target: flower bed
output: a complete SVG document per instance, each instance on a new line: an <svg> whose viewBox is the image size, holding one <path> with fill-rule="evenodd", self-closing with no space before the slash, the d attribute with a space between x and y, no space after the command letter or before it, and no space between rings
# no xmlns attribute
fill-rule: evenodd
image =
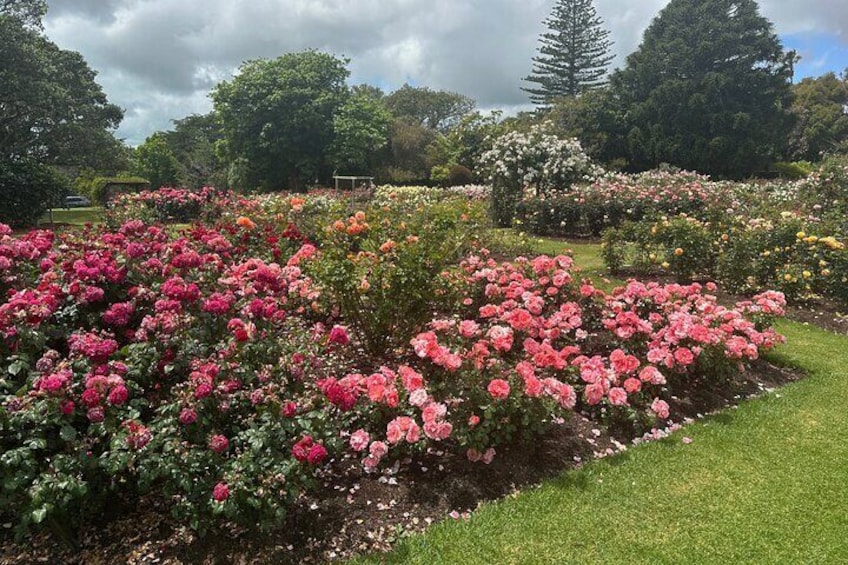
<svg viewBox="0 0 848 565"><path fill-rule="evenodd" d="M848 255L842 238L824 234L820 230L828 230L828 225L817 220L786 212L772 220L733 218L720 222L711 223L684 216L652 222L628 223L617 229L611 229L604 236L604 260L613 272L627 272L631 274L646 274L669 273L680 279L706 278L715 280L731 291L746 293L757 292L765 288L778 289L791 299L798 300L817 295L831 297L848 304Z"/></svg>
<svg viewBox="0 0 848 565"><path fill-rule="evenodd" d="M782 295L769 292L728 310L700 287L633 283L609 295L573 277L571 258L544 256L500 264L485 257L473 203L466 210L449 201L425 211L388 207L339 216L322 227L320 241L311 241L298 229L297 216L310 208L309 196L255 204L258 215L177 232L131 220L115 231L33 232L17 239L0 226L0 267L6 297L0 308L4 380L0 381L0 514L18 517L22 530L39 523L64 532L117 497L133 500L146 493L163 497L185 524L200 531L222 519L269 528L339 460L355 458L368 471L421 452L454 452L487 464L505 442L533 438L577 408L596 418L646 430L670 417L668 401L680 382L720 387L723 378L781 340L768 323L782 309ZM390 315L404 305L402 318Z"/></svg>

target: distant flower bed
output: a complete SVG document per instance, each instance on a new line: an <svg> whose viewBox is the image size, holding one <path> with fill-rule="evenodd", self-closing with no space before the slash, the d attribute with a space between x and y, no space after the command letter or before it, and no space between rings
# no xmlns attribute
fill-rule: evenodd
<svg viewBox="0 0 848 565"><path fill-rule="evenodd" d="M134 219L114 229L30 233L17 238L0 225L0 274L5 293L0 308L0 348L4 378L0 383L0 515L18 518L22 530L35 524L73 524L99 511L111 496L133 499L146 492L161 495L188 526L200 530L220 519L265 527L277 524L290 506L341 461L356 461L368 472L424 451L454 452L485 465L506 442L534 438L576 409L604 422L624 420L645 431L671 417L668 401L681 382L714 387L782 339L769 326L784 304L781 294L768 292L730 309L717 304L710 287L630 283L610 295L574 277L572 258L543 256L498 263L486 255L485 206L465 195L425 204L387 203L350 211L350 203L327 195L279 195L249 199L203 192L190 196L171 193L178 205L217 206L219 220L178 232ZM160 197L145 195L128 202L158 209Z"/></svg>
<svg viewBox="0 0 848 565"><path fill-rule="evenodd" d="M667 218L652 222L625 223L620 228L609 230L604 237L604 256L606 264L615 272L626 270L632 274L670 273L680 279L707 278L721 282L728 289L739 292L756 292L765 288L778 289L791 299L801 299L816 295L829 296L848 304L848 253L845 249L844 237L827 233L828 225L810 218L785 212L774 220L729 218L719 222L704 222L688 217Z"/></svg>
<svg viewBox="0 0 848 565"><path fill-rule="evenodd" d="M530 191L516 207L516 225L530 234L555 237L598 236L606 229L619 227L623 222L654 221L663 216L676 216L682 214L701 221L714 222L731 216L762 217L774 217L782 211L795 211L802 207L817 215L823 208L812 196L826 187L818 174L809 178L789 181L780 180L748 182L711 181L709 177L685 171L674 173L659 171L649 171L635 175L608 175L590 184L577 184L566 190L552 191L542 196Z"/></svg>

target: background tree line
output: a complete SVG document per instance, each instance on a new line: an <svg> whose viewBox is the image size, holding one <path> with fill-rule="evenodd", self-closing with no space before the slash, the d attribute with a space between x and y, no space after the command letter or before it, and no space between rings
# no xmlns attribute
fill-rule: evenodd
<svg viewBox="0 0 848 565"><path fill-rule="evenodd" d="M98 176L133 175L147 179L153 187L172 185L197 187L208 184L242 190L304 190L309 186L330 184L333 174L372 175L380 182L458 184L483 181L476 162L497 136L550 120L561 137L577 137L592 157L610 168L637 172L665 163L733 179L770 172L777 161L817 161L823 154L848 150L848 76L831 73L792 84L796 54L784 50L770 22L761 15L755 0L672 0L650 24L638 49L627 58L623 67L608 74L611 41L590 0L559 0L548 17L525 89L538 109L507 118L477 111L475 101L462 94L407 84L389 94L371 85L349 85L348 60L313 50L245 62L234 77L211 90L212 112L175 119L170 130L155 132L136 148L129 148L112 135L124 112L109 102L81 55L61 49L46 38L40 25L47 8L45 0L0 0L0 184L6 217L28 223L69 189L67 179L76 179L76 191L90 190Z"/></svg>

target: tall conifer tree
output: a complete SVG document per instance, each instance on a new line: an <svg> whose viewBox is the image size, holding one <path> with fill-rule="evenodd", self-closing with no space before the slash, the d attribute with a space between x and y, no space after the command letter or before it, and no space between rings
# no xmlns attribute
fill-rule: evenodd
<svg viewBox="0 0 848 565"><path fill-rule="evenodd" d="M785 51L770 21L761 15L756 0L671 0L648 27L638 50L629 56L625 68L613 74L611 84L613 98L625 112L628 160L633 169L647 169L665 163L724 177L744 177L761 171L782 154L793 120L789 111L791 96L790 89L795 53Z"/></svg>
<svg viewBox="0 0 848 565"><path fill-rule="evenodd" d="M604 85L608 66L613 57L610 53L611 42L608 38L611 32L604 28L602 19L598 16L591 0L558 0L545 23L549 30L540 36L540 45L537 56L533 58L534 65L531 75L523 80L534 84L522 89L530 94L532 103L548 106L557 97L567 96L574 97L584 92Z"/></svg>

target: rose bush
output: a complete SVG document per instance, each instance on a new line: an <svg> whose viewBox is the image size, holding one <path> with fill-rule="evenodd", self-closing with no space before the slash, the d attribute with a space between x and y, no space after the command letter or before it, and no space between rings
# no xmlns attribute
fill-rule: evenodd
<svg viewBox="0 0 848 565"><path fill-rule="evenodd" d="M250 526L272 527L320 475L327 476L342 459L355 458L369 471L415 452L436 448L487 464L505 442L532 437L575 409L597 418L622 419L644 427L671 416L667 402L677 383L695 379L707 386L780 340L768 326L770 316L781 314L782 296L770 292L732 310L720 306L699 286L630 284L610 295L574 278L570 257L541 257L498 263L481 248L483 207L465 198L444 200L422 208L404 201L349 212L351 205L321 196L259 197L233 207L228 195L220 197L219 224L197 224L180 232L135 220L114 229L30 233L14 238L9 228L0 225L0 272L5 293L0 308L0 513L22 529L41 523L68 534L73 526L116 500L134 504L143 493L161 496L187 525L200 531L222 517ZM299 224L321 233L315 240L301 232Z"/></svg>

